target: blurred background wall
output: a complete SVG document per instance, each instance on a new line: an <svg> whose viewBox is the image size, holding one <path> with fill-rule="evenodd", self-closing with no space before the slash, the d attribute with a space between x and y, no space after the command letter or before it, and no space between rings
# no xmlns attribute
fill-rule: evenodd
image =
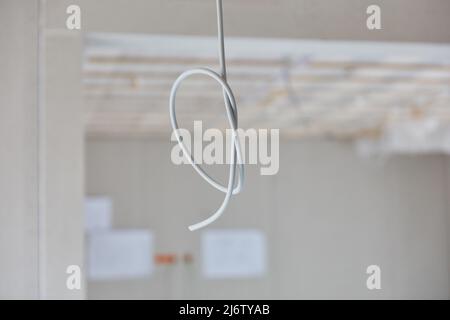
<svg viewBox="0 0 450 320"><path fill-rule="evenodd" d="M86 157L87 195L102 195L111 197L113 204L113 228L145 228L154 232L156 253L193 254L193 264L186 265L181 261L169 266L157 266L154 274L147 279L88 282L88 298L307 298L449 298L449 288L448 205L448 172L450 165L447 158L439 155L417 156L396 156L386 159L361 159L350 144L322 141L282 141L280 149L280 172L274 176L260 176L257 166L248 166L245 192L235 197L226 213L212 228L254 228L262 230L267 237L269 261L267 275L258 279L229 279L223 280L205 279L200 270L200 233L193 233L187 230L188 225L203 218L220 203L222 195L203 183L189 165L174 166L170 160L171 143L152 139L109 139L93 138L88 140ZM367 291L365 267L377 263L382 269L382 290ZM226 168L206 168L222 179Z"/></svg>

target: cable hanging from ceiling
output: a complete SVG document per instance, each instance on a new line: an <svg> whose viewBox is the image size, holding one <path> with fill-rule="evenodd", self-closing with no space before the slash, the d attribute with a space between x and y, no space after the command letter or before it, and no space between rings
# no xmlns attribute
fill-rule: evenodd
<svg viewBox="0 0 450 320"><path fill-rule="evenodd" d="M177 78L172 87L169 101L170 119L173 130L178 143L188 161L199 175L213 187L226 194L221 205L211 216L204 220L188 227L192 231L205 227L218 219L222 215L229 203L232 195L235 195L241 192L244 181L244 167L239 140L237 132L238 124L238 112L234 94L227 81L227 77L224 44L223 17L222 0L216 0L217 10L218 40L219 46L220 74L209 68L198 68L190 69L184 72ZM229 170L228 185L224 186L209 175L195 161L193 156L188 150L183 142L179 132L179 127L176 116L176 96L180 85L183 80L193 75L205 75L211 77L220 84L223 90L224 102L227 116L231 132L230 159ZM238 176L236 182L236 175Z"/></svg>

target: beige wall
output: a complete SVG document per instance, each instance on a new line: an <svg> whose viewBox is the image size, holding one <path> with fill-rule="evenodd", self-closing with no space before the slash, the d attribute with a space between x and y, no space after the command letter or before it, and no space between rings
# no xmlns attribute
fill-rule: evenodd
<svg viewBox="0 0 450 320"><path fill-rule="evenodd" d="M260 280L238 280L218 281L202 279L199 266L199 233L188 232L185 226L206 216L219 205L223 195L206 186L188 165L179 167L170 164L170 143L153 140L90 138L87 144L86 163L87 193L91 195L110 195L114 202L113 224L115 228L147 228L155 232L156 253L193 253L194 265L159 266L152 278L142 280L88 283L88 298L345 298L449 298L449 260L447 196L445 188L446 180L446 159L440 156L393 157L384 161L358 158L350 145L320 141L298 142L283 142L280 151L280 173L274 177L260 176L256 167L248 167L245 191L234 199L223 217L210 228L259 228L268 238L269 274ZM382 269L382 291L370 291L365 288L366 266L377 263ZM215 167L212 172L223 177L223 171Z"/></svg>

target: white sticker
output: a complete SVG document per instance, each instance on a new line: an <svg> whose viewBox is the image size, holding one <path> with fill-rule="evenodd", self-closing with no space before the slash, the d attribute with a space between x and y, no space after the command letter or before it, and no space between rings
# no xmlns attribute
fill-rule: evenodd
<svg viewBox="0 0 450 320"><path fill-rule="evenodd" d="M260 277L265 275L267 267L266 246L266 240L264 234L258 230L225 230L209 230L202 233L201 241L202 257L202 271L205 277L210 278L233 278Z"/></svg>
<svg viewBox="0 0 450 320"><path fill-rule="evenodd" d="M151 232L144 230L120 230L116 231L110 231L94 233L89 234L88 241L89 245L88 252L88 277L93 280L125 279L146 277L152 273L153 269L153 238Z"/></svg>

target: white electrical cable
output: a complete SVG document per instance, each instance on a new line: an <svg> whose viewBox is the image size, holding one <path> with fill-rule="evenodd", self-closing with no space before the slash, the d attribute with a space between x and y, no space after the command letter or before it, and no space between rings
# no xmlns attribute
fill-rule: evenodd
<svg viewBox="0 0 450 320"><path fill-rule="evenodd" d="M189 230L193 231L205 227L219 218L226 208L230 200L231 196L237 194L241 191L244 180L244 169L239 141L237 131L238 124L237 107L234 95L227 82L224 44L223 21L222 0L217 0L218 42L219 40L219 54L221 70L221 75L212 70L207 68L197 68L188 70L182 73L176 80L173 85L171 90L169 103L171 124L178 142L182 150L184 155L200 176L212 186L226 194L222 203L218 210L208 218L196 224L189 226ZM222 87L227 115L232 134L230 147L231 151L228 185L224 186L215 180L204 171L195 161L192 155L188 151L179 134L179 126L176 118L176 114L175 110L176 106L176 95L179 87L183 80L190 76L196 74L205 75L210 77L217 81ZM235 186L236 167L239 166L239 173L237 185Z"/></svg>

